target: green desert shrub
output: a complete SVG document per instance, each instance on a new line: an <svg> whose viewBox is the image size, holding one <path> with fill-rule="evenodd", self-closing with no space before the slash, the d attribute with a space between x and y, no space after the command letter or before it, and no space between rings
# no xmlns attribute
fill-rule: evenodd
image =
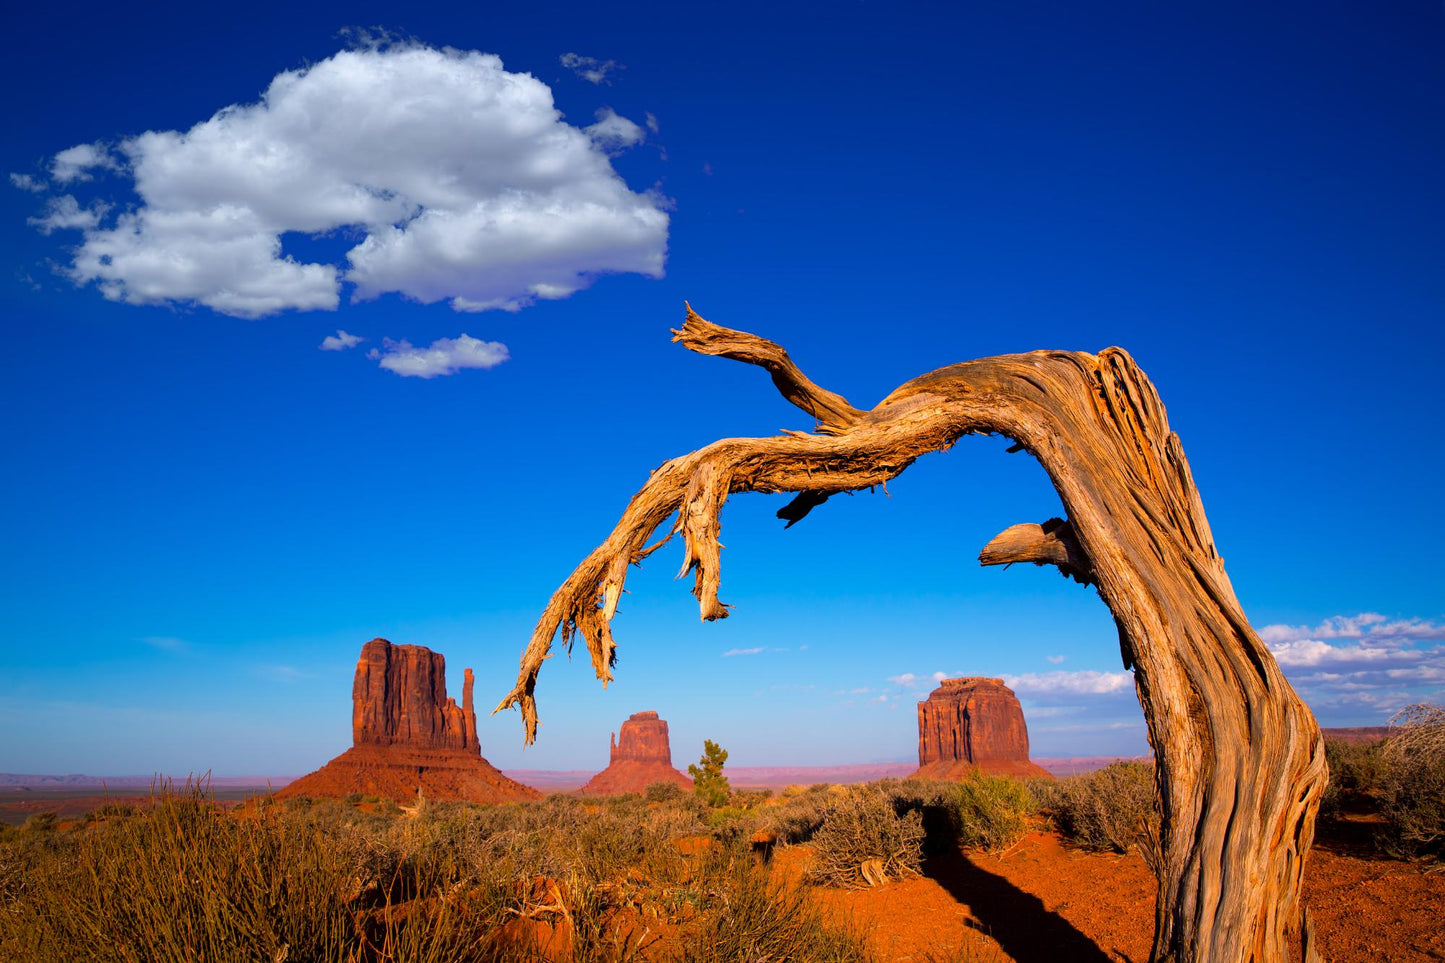
<svg viewBox="0 0 1445 963"><path fill-rule="evenodd" d="M1084 848L1126 853L1138 846L1147 858L1158 850L1159 818L1156 802L1153 766L1139 761L1117 761L1097 771L1060 780L1050 789L1041 789L1040 807L1046 811L1061 834Z"/></svg>
<svg viewBox="0 0 1445 963"><path fill-rule="evenodd" d="M805 875L809 881L850 888L860 888L920 874L924 831L921 811L914 808L899 814L888 789L876 787L860 787L833 797L825 810L821 824L812 836L813 860Z"/></svg>
<svg viewBox="0 0 1445 963"><path fill-rule="evenodd" d="M730 791L729 782L723 771L728 755L727 751L711 740L705 740L704 751L698 763L688 765L688 774L694 778L694 793L708 805L717 808L728 804Z"/></svg>
<svg viewBox="0 0 1445 963"><path fill-rule="evenodd" d="M1377 800L1385 763L1381 742L1351 742L1340 739L1326 739L1325 746L1329 777L1319 810L1319 817L1323 823L1342 819L1349 810L1371 811L1378 808Z"/></svg>
<svg viewBox="0 0 1445 963"><path fill-rule="evenodd" d="M674 802L682 798L684 791L679 785L669 782L659 781L646 786L645 796L648 801L659 803Z"/></svg>
<svg viewBox="0 0 1445 963"><path fill-rule="evenodd" d="M963 781L953 788L947 800L958 840L963 846L979 847L994 853L1005 849L1020 840L1028 829L1028 820L1033 808L1033 799L1026 785L1014 777L979 775Z"/></svg>

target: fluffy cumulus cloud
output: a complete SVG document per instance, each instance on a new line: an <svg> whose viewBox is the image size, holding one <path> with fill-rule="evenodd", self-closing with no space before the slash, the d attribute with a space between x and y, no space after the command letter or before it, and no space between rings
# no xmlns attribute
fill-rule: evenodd
<svg viewBox="0 0 1445 963"><path fill-rule="evenodd" d="M490 369L509 359L508 348L503 343L482 341L464 333L456 338L440 338L425 348L416 347L404 340L384 339L382 348L369 351L367 356L377 361L381 367L404 377L418 377L426 379L453 374L463 369Z"/></svg>
<svg viewBox="0 0 1445 963"><path fill-rule="evenodd" d="M320 350L329 351L341 351L352 348L366 340L365 338L351 334L342 329L338 329L336 335L327 336L319 346Z"/></svg>
<svg viewBox="0 0 1445 963"><path fill-rule="evenodd" d="M607 109L585 130L565 123L546 85L529 75L508 72L498 57L478 52L407 45L346 50L304 69L278 74L257 103L227 107L186 131L150 131L114 145L82 144L55 155L49 173L56 184L87 180L106 170L132 180L139 200L105 224L103 207L55 206L37 222L43 231L72 226L84 232L69 272L78 283L96 283L107 298L135 304L198 303L225 314L251 318L288 310L335 309L346 283L358 300L394 292L427 304L446 300L458 311L516 310L538 299L563 299L607 273L663 274L669 218L665 197L632 191L612 168L609 155L643 140L643 128ZM343 263L307 262L286 251L287 235L356 238Z"/></svg>
<svg viewBox="0 0 1445 963"><path fill-rule="evenodd" d="M76 181L88 181L93 179L92 170L118 170L120 165L104 143L79 144L60 152L52 159L51 175L57 183L66 184Z"/></svg>
<svg viewBox="0 0 1445 963"><path fill-rule="evenodd" d="M97 227L109 208L106 204L99 202L83 208L74 196L66 194L50 199L47 204L46 213L42 216L30 218L27 222L48 236L55 230L66 229L90 230Z"/></svg>
<svg viewBox="0 0 1445 963"><path fill-rule="evenodd" d="M1376 612L1349 616L1333 616L1314 626L1267 625L1260 629L1260 635L1295 688L1325 725L1381 724L1396 711L1413 702L1439 702L1445 699L1445 644L1445 623L1419 618L1391 619Z"/></svg>
<svg viewBox="0 0 1445 963"><path fill-rule="evenodd" d="M584 130L596 145L610 155L617 154L642 142L646 136L642 128L632 121L618 114L609 107L603 107L596 112L596 122Z"/></svg>

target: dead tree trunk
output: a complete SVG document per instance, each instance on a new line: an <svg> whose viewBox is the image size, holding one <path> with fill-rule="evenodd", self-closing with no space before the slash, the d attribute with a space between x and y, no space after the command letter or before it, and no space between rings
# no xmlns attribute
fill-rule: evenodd
<svg viewBox="0 0 1445 963"><path fill-rule="evenodd" d="M1097 589L1116 619L1124 667L1133 669L1153 748L1162 814L1162 857L1152 958L1157 961L1281 961L1314 955L1300 895L1303 870L1327 773L1320 729L1242 613L1215 546L1183 450L1151 382L1123 349L1109 348L1099 354L1041 351L956 364L913 379L866 412L807 380L777 344L704 321L689 308L684 326L673 335L689 349L763 366L784 396L818 420L816 433L793 432L773 438L724 439L662 465L630 502L616 528L552 597L524 654L517 685L498 707L520 706L529 743L536 734L535 683L559 626L569 650L574 632L581 632L602 683L610 681L615 645L609 628L629 567L680 532L685 544L683 574L691 573L704 620L729 614L719 599L719 510L732 492L798 492L778 514L791 525L834 494L886 483L924 453L945 449L968 433L1004 433L1038 458L1059 492L1068 519L1012 526L991 541L979 558L984 565L1023 561L1048 564ZM647 538L676 513L669 533L650 546Z"/></svg>

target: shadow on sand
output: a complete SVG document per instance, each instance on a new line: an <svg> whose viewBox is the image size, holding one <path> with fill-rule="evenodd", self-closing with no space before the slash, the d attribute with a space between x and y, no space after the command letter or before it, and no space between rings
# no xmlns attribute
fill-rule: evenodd
<svg viewBox="0 0 1445 963"><path fill-rule="evenodd" d="M1116 963L1113 958L1061 916L1047 909L1039 898L1018 888L1005 878L982 869L957 850L926 856L923 865L924 874L946 889L956 900L967 905L983 931L998 943L1007 954L1019 963L1056 963L1061 960L1076 963Z"/></svg>

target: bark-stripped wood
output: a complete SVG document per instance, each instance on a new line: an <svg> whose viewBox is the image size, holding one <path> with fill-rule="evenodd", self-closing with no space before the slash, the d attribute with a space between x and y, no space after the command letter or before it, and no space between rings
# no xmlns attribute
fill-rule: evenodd
<svg viewBox="0 0 1445 963"><path fill-rule="evenodd" d="M1098 353L1044 351L990 358L944 367L904 384L866 413L806 379L777 344L706 322L690 309L674 339L690 349L763 366L786 398L818 420L818 433L791 432L779 437L724 439L661 465L629 503L615 529L553 595L523 655L517 684L497 708L520 707L529 744L536 735L535 684L559 627L568 648L580 632L605 686L616 656L610 626L629 567L679 533L684 539L684 574L691 573L704 620L728 616L719 598L719 511L733 492L795 492L799 495L777 514L792 524L833 494L884 484L926 453L946 449L967 433L1002 433L1038 458L1060 495L1069 519L1009 527L983 550L982 564L1027 561L1051 565L1098 590L1117 622L1124 666L1132 669L1154 752L1162 813L1162 851L1153 957L1155 961L1278 961L1314 955L1300 898L1302 874L1327 773L1320 730L1243 614L1217 552L1186 460L1153 385L1125 351L1113 347ZM675 514L676 520L664 537L649 546L648 538Z"/></svg>

